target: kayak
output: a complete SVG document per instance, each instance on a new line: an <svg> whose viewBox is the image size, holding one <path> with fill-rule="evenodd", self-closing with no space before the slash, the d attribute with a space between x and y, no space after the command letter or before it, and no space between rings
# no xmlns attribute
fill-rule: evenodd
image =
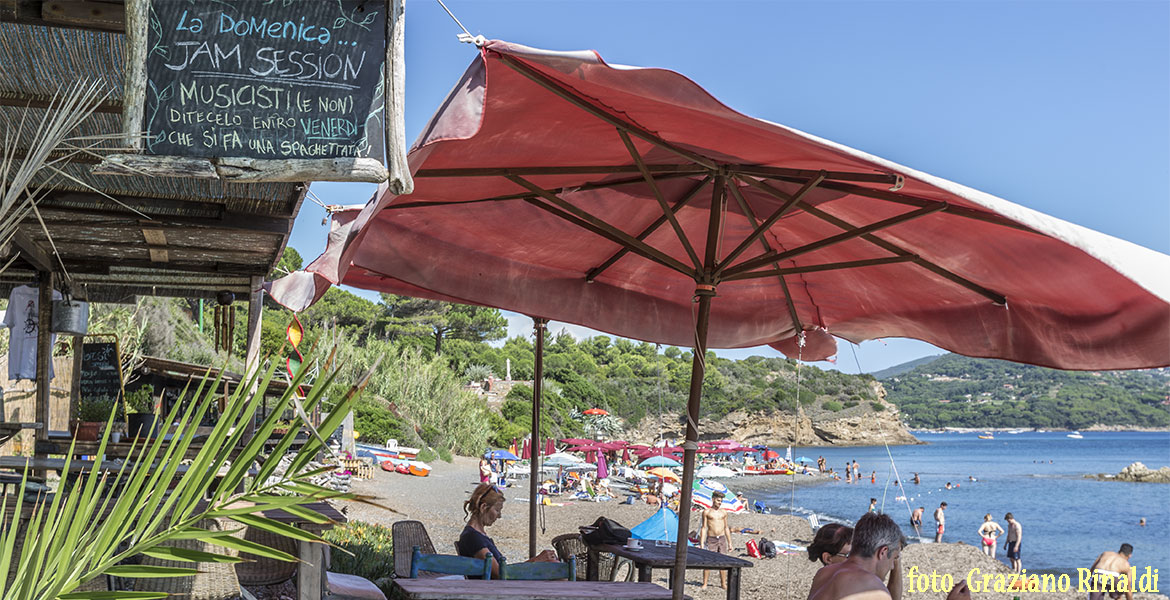
<svg viewBox="0 0 1170 600"><path fill-rule="evenodd" d="M408 465L408 470L411 475L425 477L429 475L431 469L430 466L425 463L418 461L411 461Z"/></svg>

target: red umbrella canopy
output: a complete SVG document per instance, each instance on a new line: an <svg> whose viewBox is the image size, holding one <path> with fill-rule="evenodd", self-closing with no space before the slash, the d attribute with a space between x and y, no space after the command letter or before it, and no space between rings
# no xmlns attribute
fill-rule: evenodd
<svg viewBox="0 0 1170 600"><path fill-rule="evenodd" d="M598 446L594 445L581 445L577 446L573 446L565 449L566 452L594 452L602 448Z"/></svg>
<svg viewBox="0 0 1170 600"><path fill-rule="evenodd" d="M584 411L583 410L583 414L593 416L597 416L608 415L608 412L602 409L598 408L592 408Z"/></svg>
<svg viewBox="0 0 1170 600"><path fill-rule="evenodd" d="M772 450L766 450L762 452L762 457L766 460L772 460L780 457L780 455L776 452Z"/></svg>
<svg viewBox="0 0 1170 600"><path fill-rule="evenodd" d="M560 439L562 443L574 445L592 445L596 443L596 440L576 438L568 438L564 439Z"/></svg>
<svg viewBox="0 0 1170 600"><path fill-rule="evenodd" d="M787 127L737 114L682 75L660 69L612 68L591 52L549 52L491 40L444 103L409 156L416 186L409 195L395 196L383 189L364 209L335 213L330 248L307 271L273 285L274 298L300 309L333 283L444 300L493 306L581 325L636 339L690 347L696 338L692 302L697 289L715 296L711 303L707 348L775 345L791 356L817 360L835 353L834 335L856 342L883 337L912 337L958 353L1071 369L1154 368L1170 362L1170 257L1033 211L1007 201Z"/></svg>

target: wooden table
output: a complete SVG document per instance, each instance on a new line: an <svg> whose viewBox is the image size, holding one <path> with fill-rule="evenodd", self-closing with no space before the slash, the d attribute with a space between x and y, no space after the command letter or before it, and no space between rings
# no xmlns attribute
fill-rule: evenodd
<svg viewBox="0 0 1170 600"><path fill-rule="evenodd" d="M638 570L638 582L652 582L652 570L659 567L673 570L675 563L675 546L657 546L654 541L642 540L642 550L631 550L619 545L590 545L588 553L587 580L594 581L598 579L598 553L606 552L631 560ZM738 600L740 592L740 569L746 567L754 567L754 562L694 547L688 547L686 569L699 569L724 570L728 572L727 583L727 600Z"/></svg>
<svg viewBox="0 0 1170 600"><path fill-rule="evenodd" d="M667 600L671 598L670 590L651 583L579 581L457 580L433 579L407 579L399 578L395 579L390 600L620 600Z"/></svg>

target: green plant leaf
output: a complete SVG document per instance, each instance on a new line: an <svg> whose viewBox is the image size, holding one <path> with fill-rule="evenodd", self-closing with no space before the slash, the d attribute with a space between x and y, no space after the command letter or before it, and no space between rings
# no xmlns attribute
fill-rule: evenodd
<svg viewBox="0 0 1170 600"><path fill-rule="evenodd" d="M155 558L187 562L201 562L234 563L245 562L245 560L235 557L212 553L189 549L166 546L158 546L141 551L144 555Z"/></svg>
<svg viewBox="0 0 1170 600"><path fill-rule="evenodd" d="M200 571L196 568L173 567L154 565L117 565L106 570L105 574L122 577L149 578L174 577L195 575Z"/></svg>

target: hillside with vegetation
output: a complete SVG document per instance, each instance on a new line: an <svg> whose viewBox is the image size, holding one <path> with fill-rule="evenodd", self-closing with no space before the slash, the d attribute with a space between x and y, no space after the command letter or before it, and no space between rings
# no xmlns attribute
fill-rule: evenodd
<svg viewBox="0 0 1170 600"><path fill-rule="evenodd" d="M319 302L298 316L306 331L301 348L311 369L333 361L342 367L341 378L353 380L377 361L381 362L355 412L355 426L364 439L379 443L392 437L407 445L426 445L440 453L476 454L489 445L504 445L530 431L534 345L531 336L506 339L507 321L498 310L388 295L375 301L332 287ZM683 422L692 361L690 350L601 336L578 340L562 330L546 332L543 384L547 435L565 437L602 433L615 436L676 427ZM786 359L754 357L734 362L708 353L702 410L703 425L709 427L727 416L762 415L793 423L796 416L824 420L838 416L856 420L888 409L873 378L802 366ZM94 306L91 330L118 332L128 362L142 354L241 370L245 343L246 305L238 301L232 356L213 349L212 302L203 303L203 329L199 330L199 302L185 299L141 298L135 304ZM261 330L262 356L282 362L287 355L286 331L293 314L270 302L265 307ZM492 406L474 389L490 378L503 379L510 366L513 384L506 396ZM290 247L271 277L302 267L300 255ZM593 407L609 411L609 418L588 418L582 413ZM892 410L882 416L897 424Z"/></svg>
<svg viewBox="0 0 1170 600"><path fill-rule="evenodd" d="M1057 370L997 360L970 358L954 354L946 354L907 370L890 369L898 374L880 379L888 392L888 400L899 407L908 426L916 428L939 428L943 427L1085 429L1095 426L1170 428L1170 369L1089 372Z"/></svg>

